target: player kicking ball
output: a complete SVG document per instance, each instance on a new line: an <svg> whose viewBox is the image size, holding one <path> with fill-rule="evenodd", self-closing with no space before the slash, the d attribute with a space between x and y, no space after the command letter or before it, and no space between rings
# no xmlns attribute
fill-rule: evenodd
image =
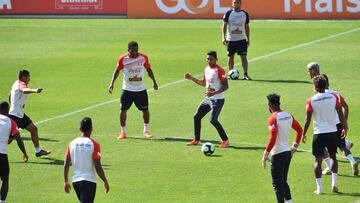
<svg viewBox="0 0 360 203"><path fill-rule="evenodd" d="M217 53L214 51L209 51L207 54L207 60L208 64L205 68L203 78L200 80L194 77L189 73L184 74L185 79L190 80L199 85L206 87L206 95L200 104L198 108L194 117L194 131L195 138L191 142L187 143L187 146L197 145L200 141L201 123L202 118L209 112L211 111L210 122L216 129L221 137L222 141L219 147L224 148L229 146L229 141L224 129L218 120L220 113L225 101L223 92L228 89L228 84L227 77L223 68L217 65Z"/></svg>

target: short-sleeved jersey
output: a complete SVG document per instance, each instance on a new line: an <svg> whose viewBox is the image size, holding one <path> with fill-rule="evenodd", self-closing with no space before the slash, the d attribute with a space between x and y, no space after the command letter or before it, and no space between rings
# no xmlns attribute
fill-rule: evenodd
<svg viewBox="0 0 360 203"><path fill-rule="evenodd" d="M26 101L27 95L23 93L24 89L27 88L27 84L25 82L18 80L14 82L13 86L12 84L11 95L11 102L10 107L9 114L15 116L19 118L23 118L25 112L24 109Z"/></svg>
<svg viewBox="0 0 360 203"><path fill-rule="evenodd" d="M314 134L321 134L325 133L336 132L337 130L336 124L338 117L337 110L336 112L336 107L340 107L340 103L336 96L330 93L326 92L324 93L318 93L313 96L307 100L306 108L307 112L312 112L314 116L313 124L314 130Z"/></svg>
<svg viewBox="0 0 360 203"><path fill-rule="evenodd" d="M340 103L341 106L342 104L345 100L343 96L339 93L336 91L331 89L328 89L324 91L332 94L335 96L336 96ZM338 125L340 122L340 121L339 117L337 117L336 122Z"/></svg>
<svg viewBox="0 0 360 203"><path fill-rule="evenodd" d="M234 10L228 10L223 17L223 21L227 23L228 24L227 29L226 39L229 41L237 41L247 39L245 27L245 24L249 24L249 16L247 12L243 10L237 12Z"/></svg>
<svg viewBox="0 0 360 203"><path fill-rule="evenodd" d="M96 142L90 138L85 136L81 136L71 141L66 152L66 156L71 158L71 162L73 170L72 182L76 182L85 180L96 183L95 166L93 160L100 160L101 155L100 154L100 145Z"/></svg>
<svg viewBox="0 0 360 203"><path fill-rule="evenodd" d="M123 85L122 89L124 90L137 92L145 90L144 79L144 68L148 70L151 66L148 59L147 55L139 53L137 57L133 58L127 53L119 58L117 66L118 71L122 70L123 72Z"/></svg>
<svg viewBox="0 0 360 203"><path fill-rule="evenodd" d="M7 148L10 135L11 137L15 137L19 135L20 134L17 126L15 122L10 118L4 115L1 115L0 113L0 153L3 154L7 154Z"/></svg>
<svg viewBox="0 0 360 203"><path fill-rule="evenodd" d="M289 140L292 127L296 132L296 137L295 142L298 143L300 142L303 130L301 126L297 120L290 114L287 112L279 111L281 112L274 112L270 118L268 120L270 135L266 149L267 152L271 152L272 155L278 154L286 151L290 151L291 150L289 146Z"/></svg>
<svg viewBox="0 0 360 203"><path fill-rule="evenodd" d="M209 66L205 67L204 71L203 80L205 80L206 84L206 87L207 91L218 91L222 86L221 82L227 80L227 77L225 72L223 68L218 65L214 66L216 67L211 67ZM212 95L214 96L209 97L209 99L224 99L224 93L222 92L223 93Z"/></svg>

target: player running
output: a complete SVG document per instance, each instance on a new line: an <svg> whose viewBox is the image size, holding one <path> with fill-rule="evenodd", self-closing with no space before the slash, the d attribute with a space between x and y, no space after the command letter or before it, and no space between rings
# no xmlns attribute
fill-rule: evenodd
<svg viewBox="0 0 360 203"><path fill-rule="evenodd" d="M332 94L328 92L325 92L326 86L326 78L320 75L315 77L314 78L314 85L316 92L316 94L307 100L306 111L306 116L304 124L303 141L305 143L307 139L306 134L310 124L312 115L314 115L314 120L313 124L314 130L314 134L312 146L312 152L315 157L315 165L314 169L316 180L317 190L313 192L318 195L322 193L322 189L321 176L322 176L321 165L323 159L325 148L328 150L329 155L332 160L331 170L332 172L332 192L338 192L337 178L338 164L336 157L337 147L337 131L336 122L339 117L343 129L342 134L342 138L345 138L348 131L347 121L344 117L339 100Z"/></svg>
<svg viewBox="0 0 360 203"><path fill-rule="evenodd" d="M18 80L16 80L12 86L11 92L9 98L11 106L10 105L9 117L15 121L18 127L25 129L30 132L32 141L34 145L35 149L35 157L39 157L50 154L50 151L43 150L40 146L39 141L38 130L36 126L32 121L25 113L25 105L28 94L41 93L43 89L39 88L32 89L27 86L30 81L30 72L26 70L20 70L18 76Z"/></svg>
<svg viewBox="0 0 360 203"><path fill-rule="evenodd" d="M218 120L220 113L225 101L223 92L228 89L228 84L227 77L223 68L217 65L217 53L214 51L209 51L207 54L208 67L207 65L204 70L204 74L202 80L200 80L194 77L189 73L184 74L185 79L190 80L201 86L206 86L206 96L200 104L194 117L194 131L195 138L191 142L187 143L188 146L195 145L199 144L200 141L201 123L202 118L209 112L211 111L210 121L212 125L216 128L223 142L218 146L222 148L228 147L230 143L226 134L222 126Z"/></svg>
<svg viewBox="0 0 360 203"><path fill-rule="evenodd" d="M144 67L149 75L153 82L153 86L154 90L158 90L158 86L156 82L155 77L151 68L147 55L138 52L138 43L134 41L128 42L128 52L119 58L118 63L111 80L108 90L110 94L113 92L114 84L119 75L119 73L122 69L123 73L123 83L122 92L120 100L121 106L120 119L121 131L120 135L118 139L126 139L126 119L127 111L131 106L133 102L139 110L143 112L144 128L143 134L145 138L151 138L152 136L151 132L149 127L150 115L148 108L148 95L144 83Z"/></svg>
<svg viewBox="0 0 360 203"><path fill-rule="evenodd" d="M240 0L233 0L233 9L226 12L223 18L222 35L222 40L223 44L227 46L227 50L229 71L234 68L234 57L236 52L240 56L244 73L243 80L251 80L248 74L248 67L247 50L250 45L250 33L249 20L249 16L247 12L241 9L241 5L242 1Z"/></svg>
<svg viewBox="0 0 360 203"><path fill-rule="evenodd" d="M287 112L281 110L280 105L280 96L275 94L271 94L267 96L269 109L272 115L268 120L268 124L270 132L270 136L264 152L262 161L264 169L266 168L266 161L269 161L269 155L271 152L271 168L272 182L276 195L278 203L288 202L292 202L292 200L290 188L287 182L287 177L291 159L291 151L294 151L298 148L303 130L299 123L292 115ZM290 148L288 144L291 132L292 127L296 132L296 137L292 146Z"/></svg>
<svg viewBox="0 0 360 203"><path fill-rule="evenodd" d="M80 130L83 134L82 136L77 138L70 142L67 149L66 154L64 165L64 189L66 193L69 193L71 188L68 178L69 169L71 165L73 169L72 183L78 198L82 203L90 203L94 202L95 195L96 191L96 179L95 170L98 175L104 183L105 191L107 194L110 188L101 164L100 160L101 156L100 151L100 146L97 142L90 138L92 131L92 120L88 117L84 117L80 123Z"/></svg>
<svg viewBox="0 0 360 203"><path fill-rule="evenodd" d="M26 163L28 160L28 156L25 149L24 144L20 136L16 123L12 119L8 117L9 108L9 104L6 102L0 102L0 176L2 184L0 186L1 187L0 194L0 201L5 203L8 192L9 186L9 171L10 173L7 151L8 144L11 144L12 139L16 139L18 147L22 151L23 155L23 159Z"/></svg>

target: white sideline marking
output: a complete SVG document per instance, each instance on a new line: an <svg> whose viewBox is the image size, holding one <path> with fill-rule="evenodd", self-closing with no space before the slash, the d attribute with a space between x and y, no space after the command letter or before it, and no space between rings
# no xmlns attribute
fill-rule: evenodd
<svg viewBox="0 0 360 203"><path fill-rule="evenodd" d="M257 61L287 52L296 49L302 48L310 45L338 37L344 35L354 32L359 31L360 29L360 28L354 28L354 29L343 32L326 37L315 40L301 44L287 48L254 58L249 60L249 63ZM119 99L115 99L93 105L74 111L50 118L46 119L45 119L34 123L37 125L55 120L62 118L64 118L75 114L89 110L109 104L119 101ZM185 79L181 79L176 81L159 86L159 89L165 88L186 81ZM153 89L149 89L148 92L154 91L153 90ZM196 77L202 76L201 75L201 74L196 75Z"/></svg>

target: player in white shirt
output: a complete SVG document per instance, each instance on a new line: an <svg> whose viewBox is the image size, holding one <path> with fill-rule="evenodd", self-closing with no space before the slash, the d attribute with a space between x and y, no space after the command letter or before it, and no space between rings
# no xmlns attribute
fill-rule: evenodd
<svg viewBox="0 0 360 203"><path fill-rule="evenodd" d="M309 99L307 100L306 111L306 116L304 124L303 141L305 143L307 139L306 134L310 124L312 115L314 115L314 120L313 124L314 130L314 134L312 146L312 152L315 157L315 173L317 189L314 193L317 194L322 194L322 185L321 180L322 172L321 165L323 158L325 149L327 149L332 160L332 192L338 192L337 177L338 164L336 159L337 145L337 132L336 121L339 117L343 130L342 135L343 139L347 135L348 129L347 122L343 114L340 103L336 96L325 92L326 84L326 78L320 75L318 76L314 77L314 86L317 93Z"/></svg>
<svg viewBox="0 0 360 203"><path fill-rule="evenodd" d="M233 9L226 12L223 18L222 36L222 40L223 44L227 46L227 50L229 71L234 68L234 57L236 52L241 57L242 65L244 73L243 80L251 80L248 74L248 66L247 51L250 44L250 33L249 20L249 16L247 12L241 9L241 5L242 1L240 0L233 0Z"/></svg>
<svg viewBox="0 0 360 203"><path fill-rule="evenodd" d="M20 134L16 124L12 119L8 117L9 105L7 102L0 102L0 174L1 182L0 189L1 187L0 194L0 203L5 203L8 192L9 184L9 172L10 172L8 159L7 152L8 154L7 148L13 139L16 139L19 148L23 154L23 159L26 163L28 160L28 156L25 149L24 144L20 136Z"/></svg>
<svg viewBox="0 0 360 203"><path fill-rule="evenodd" d="M211 115L210 120L211 124L216 128L222 140L222 141L219 147L224 148L229 146L229 141L224 129L218 120L220 113L225 101L223 92L228 89L228 83L226 75L224 69L217 64L217 55L215 51L209 51L207 54L208 67L205 67L204 74L202 80L197 79L187 72L185 75L185 79L190 80L201 86L206 86L206 96L200 104L194 117L194 134L195 138L191 142L187 143L188 146L195 145L199 144L200 140L201 124L201 120L207 113L211 111Z"/></svg>
<svg viewBox="0 0 360 203"><path fill-rule="evenodd" d="M77 138L70 142L67 149L66 154L64 165L64 189L66 193L69 193L71 188L68 178L69 169L71 165L73 168L72 183L77 195L77 196L81 203L91 203L94 201L96 190L96 178L95 171L102 180L104 182L105 192L108 193L110 188L101 164L100 160L101 156L100 151L100 146L97 142L90 138L92 131L92 120L88 117L84 117L80 123L80 130L83 134L82 136Z"/></svg>
<svg viewBox="0 0 360 203"><path fill-rule="evenodd" d="M50 154L52 152L41 149L39 142L38 129L29 117L25 113L25 107L26 99L28 94L37 93L41 93L43 89L39 88L32 89L27 86L30 81L30 75L29 71L25 70L20 70L19 72L18 79L12 86L11 92L9 98L10 102L10 106L9 117L13 119L20 128L25 129L30 132L32 141L34 145L35 149L35 153L36 157L39 157Z"/></svg>
<svg viewBox="0 0 360 203"><path fill-rule="evenodd" d="M108 90L110 94L113 92L114 84L119 75L119 73L122 69L123 73L123 83L122 92L120 100L121 106L120 119L121 131L120 135L118 139L126 139L126 119L127 111L131 106L133 102L139 110L143 112L144 125L144 129L143 133L145 138L151 138L152 136L149 127L150 118L150 114L148 108L148 97L144 82L144 70L145 68L149 76L153 82L153 86L154 90L158 90L158 86L156 82L155 77L151 68L147 55L138 52L138 43L133 41L128 43L128 52L124 55L119 58L118 63L111 80Z"/></svg>
<svg viewBox="0 0 360 203"><path fill-rule="evenodd" d="M292 115L287 112L282 111L280 107L280 96L275 94L271 94L267 96L269 109L272 115L268 120L270 135L263 157L263 164L264 170L266 167L266 161L270 160L269 155L271 153L271 169L272 181L274 189L276 194L277 200L280 203L284 202L284 199L288 203L292 203L290 188L287 182L288 172L290 164L291 158L291 151L295 151L298 147L301 140L301 136L303 131L299 123ZM289 141L292 128L296 131L296 137L291 148L289 145Z"/></svg>

